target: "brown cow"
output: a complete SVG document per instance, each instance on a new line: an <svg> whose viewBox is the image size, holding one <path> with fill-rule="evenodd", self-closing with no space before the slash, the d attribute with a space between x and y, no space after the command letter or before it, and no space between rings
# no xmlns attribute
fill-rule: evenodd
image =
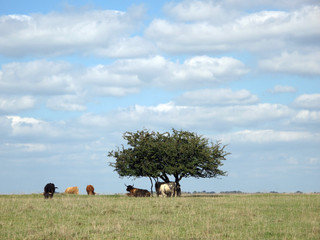
<svg viewBox="0 0 320 240"><path fill-rule="evenodd" d="M93 185L87 185L86 190L88 195L95 195L96 193L95 194Z"/></svg>
<svg viewBox="0 0 320 240"><path fill-rule="evenodd" d="M68 187L65 191L65 193L70 194L77 194L75 195L79 194L79 190L77 186L73 187Z"/></svg>
<svg viewBox="0 0 320 240"><path fill-rule="evenodd" d="M150 197L151 195L149 191L148 190L135 188L133 186L129 185L124 185L128 187L127 188L126 190L130 193L126 194L129 196L140 197Z"/></svg>

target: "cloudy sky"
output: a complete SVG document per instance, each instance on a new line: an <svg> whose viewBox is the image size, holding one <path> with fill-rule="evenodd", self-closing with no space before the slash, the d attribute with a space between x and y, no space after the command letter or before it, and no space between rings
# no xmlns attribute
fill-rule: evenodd
<svg viewBox="0 0 320 240"><path fill-rule="evenodd" d="M271 0L143 1L136 0L112 1L43 1L1 0L0 21L0 194L17 193L40 193L47 182L54 182L61 192L68 186L78 186L83 194L88 183L94 185L98 193L125 193L124 183L146 188L150 186L149 179L136 179L120 178L107 163L115 160L107 157L108 152L125 143L121 136L124 132L146 129L163 132L173 128L191 131L227 145L226 150L230 153L222 169L228 171L228 176L217 179L185 179L181 181L183 191L227 191L238 190L246 192L293 192L298 191L309 192L320 191L320 5L318 0Z"/></svg>

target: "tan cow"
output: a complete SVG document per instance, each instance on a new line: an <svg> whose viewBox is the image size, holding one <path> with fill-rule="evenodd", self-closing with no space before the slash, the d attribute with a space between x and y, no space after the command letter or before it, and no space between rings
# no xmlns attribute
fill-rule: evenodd
<svg viewBox="0 0 320 240"><path fill-rule="evenodd" d="M69 194L73 194L78 195L79 194L79 190L77 186L73 187L68 187L65 191L65 193Z"/></svg>
<svg viewBox="0 0 320 240"><path fill-rule="evenodd" d="M93 185L87 185L86 190L88 195L95 195L96 193L95 194Z"/></svg>

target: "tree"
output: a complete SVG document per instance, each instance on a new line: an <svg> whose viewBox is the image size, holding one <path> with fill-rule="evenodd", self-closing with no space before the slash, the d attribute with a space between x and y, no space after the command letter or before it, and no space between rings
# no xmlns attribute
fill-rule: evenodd
<svg viewBox="0 0 320 240"><path fill-rule="evenodd" d="M225 150L226 145L221 145L221 142L214 143L208 139L191 132L172 129L172 133L167 132L162 133L144 130L135 132L128 132L124 133L123 137L127 142L127 147L123 146L114 151L109 152L108 156L116 159L115 163L109 163L121 177L149 177L151 184L151 190L153 185L152 180L156 181L160 178L165 182L170 182L169 176L174 177L176 185L180 186L180 182L182 178L192 177L199 178L214 178L218 176L225 176L226 172L219 169L223 165L223 161L228 154Z"/></svg>

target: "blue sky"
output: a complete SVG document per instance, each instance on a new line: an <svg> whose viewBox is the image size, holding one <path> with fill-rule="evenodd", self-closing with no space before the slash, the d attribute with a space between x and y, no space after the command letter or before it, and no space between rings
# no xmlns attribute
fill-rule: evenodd
<svg viewBox="0 0 320 240"><path fill-rule="evenodd" d="M313 0L273 1L269 0L249 1L228 0L224 1L91 1L1 1L0 22L0 194L21 193L40 193L47 182L54 182L61 192L69 186L78 186L81 193L85 193L85 186L92 183L98 193L125 193L124 183L148 189L150 184L148 179L120 178L107 163L114 160L107 157L108 152L125 143L121 136L124 132L146 129L163 132L172 128L193 131L215 141L220 140L231 154L222 169L228 171L228 176L215 179L185 179L181 181L183 191L204 191L285 192L320 192L320 3Z"/></svg>

